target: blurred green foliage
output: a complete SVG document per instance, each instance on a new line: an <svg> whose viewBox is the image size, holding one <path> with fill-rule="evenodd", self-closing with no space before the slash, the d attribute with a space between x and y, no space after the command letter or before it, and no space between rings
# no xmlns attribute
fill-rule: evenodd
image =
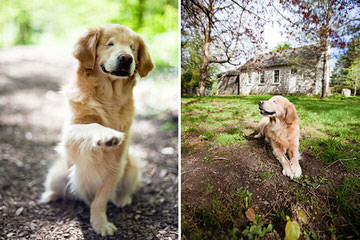
<svg viewBox="0 0 360 240"><path fill-rule="evenodd" d="M68 46L72 46L78 37L84 32L86 28L111 23L115 23L125 25L139 33L146 39L158 68L165 67L177 67L178 45L178 0L104 0L100 1L96 0L0 0L0 48L8 47L16 45L37 44L58 44Z"/></svg>
<svg viewBox="0 0 360 240"><path fill-rule="evenodd" d="M279 44L271 51L276 52L284 50L289 49L291 49L292 48L291 43L290 43L286 41L284 42Z"/></svg>

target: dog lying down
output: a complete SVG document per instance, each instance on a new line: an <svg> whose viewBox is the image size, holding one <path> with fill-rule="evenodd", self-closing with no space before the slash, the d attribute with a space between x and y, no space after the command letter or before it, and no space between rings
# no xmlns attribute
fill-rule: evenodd
<svg viewBox="0 0 360 240"><path fill-rule="evenodd" d="M46 203L61 198L71 198L80 199L90 206L90 219L91 225L95 231L103 236L113 234L116 230L116 226L107 220L106 207L109 200L120 208L132 202L132 194L140 187L140 173L138 163L128 155L128 149L130 138L130 127L132 123L134 114L133 88L136 83L136 73L143 77L155 68L142 37L126 27L119 25L107 25L102 27L92 28L77 41L73 55L79 62L76 79L70 82L64 90L69 104L70 112L63 130L62 140L58 148L61 157L56 161L49 171L45 183L45 191L42 195L40 202Z"/></svg>
<svg viewBox="0 0 360 240"><path fill-rule="evenodd" d="M298 118L295 107L289 100L281 96L275 96L266 101L260 101L259 104L260 114L264 116L262 120L259 122L258 129L258 133L255 137L256 139L264 135L266 142L270 143L273 150L273 153L280 162L283 168L282 173L292 179L300 176L302 172L299 162L300 159L299 146L300 131L298 123Z"/></svg>

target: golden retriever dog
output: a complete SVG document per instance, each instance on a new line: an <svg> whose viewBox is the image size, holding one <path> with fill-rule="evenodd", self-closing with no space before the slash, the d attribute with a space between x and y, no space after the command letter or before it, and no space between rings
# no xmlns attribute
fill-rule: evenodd
<svg viewBox="0 0 360 240"><path fill-rule="evenodd" d="M299 146L300 131L298 123L298 118L295 107L289 100L281 96L275 96L266 101L260 101L259 104L260 114L264 116L262 120L259 122L258 133L255 137L256 139L264 135L266 142L269 142L272 147L274 156L280 161L283 168L282 173L292 179L300 176L302 172L299 162L300 159Z"/></svg>
<svg viewBox="0 0 360 240"><path fill-rule="evenodd" d="M70 111L63 129L62 140L57 149L61 156L49 170L45 183L45 191L42 195L40 202L46 203L61 198L71 198L80 199L90 206L90 222L95 231L103 236L113 234L117 227L107 220L106 207L109 200L119 207L132 203L132 194L140 187L140 175L138 163L128 155L128 149L130 138L130 129L134 115L133 89L136 83L136 74L145 77L154 67L152 60L142 37L125 26L113 24L89 29L76 43L73 55L79 62L76 80L71 81L64 89L68 102Z"/></svg>

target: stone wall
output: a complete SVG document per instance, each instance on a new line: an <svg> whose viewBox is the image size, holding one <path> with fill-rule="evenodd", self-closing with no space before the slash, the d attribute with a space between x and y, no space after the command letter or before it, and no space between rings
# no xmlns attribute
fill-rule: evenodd
<svg viewBox="0 0 360 240"><path fill-rule="evenodd" d="M255 94L265 94L269 93L278 94L283 94L287 92L288 84L288 72L289 72L287 67L276 67L274 68L268 68L264 70L264 83L260 83L260 74L262 73L252 71L252 72L243 71L240 75L240 94L244 95ZM274 83L274 70L279 70L279 83Z"/></svg>
<svg viewBox="0 0 360 240"><path fill-rule="evenodd" d="M218 79L218 95L223 95L238 94L242 95L257 94L279 94L284 95L293 94L310 95L319 94L321 91L321 80L322 76L321 65L321 60L313 69L307 69L291 66L268 67L264 71L264 83L260 83L260 73L253 71L232 71L221 75ZM280 79L279 83L274 83L274 70L280 70ZM292 71L292 69L296 69L296 72Z"/></svg>
<svg viewBox="0 0 360 240"><path fill-rule="evenodd" d="M238 91L238 75L223 75L218 81L218 89L217 91L218 95L228 95L239 94Z"/></svg>

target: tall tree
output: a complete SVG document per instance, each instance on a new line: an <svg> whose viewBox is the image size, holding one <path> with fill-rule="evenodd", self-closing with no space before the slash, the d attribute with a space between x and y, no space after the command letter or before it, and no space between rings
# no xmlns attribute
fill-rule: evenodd
<svg viewBox="0 0 360 240"><path fill-rule="evenodd" d="M360 5L358 1L352 0L293 0L289 1L279 0L283 8L282 10L277 9L274 4L273 5L281 17L286 20L287 28L287 32L299 40L304 41L304 38L311 42L317 42L319 46L318 50L322 52L323 61L322 66L323 70L322 75L322 91L321 96L322 98L326 97L328 92L329 76L329 47L345 47L347 36L358 33L360 22ZM284 13L285 11L290 12L293 16L290 17Z"/></svg>
<svg viewBox="0 0 360 240"><path fill-rule="evenodd" d="M356 80L359 80L359 76L356 75L357 71L356 70L356 66L358 66L358 62L360 58L360 35L352 38L347 47L344 53L340 57L335 64L334 72L331 77L331 86L334 87L336 91L340 90L345 87L349 88L353 88L355 93L355 86L358 87ZM350 72L351 68L353 70Z"/></svg>
<svg viewBox="0 0 360 240"><path fill-rule="evenodd" d="M201 56L201 60L198 92L197 95L204 97L209 65L214 63L240 65L240 57L247 57L257 49L264 43L261 35L265 21L263 17L264 8L259 7L258 1L244 0L240 1L232 0L181 0L182 10L182 35L185 37L199 36L201 44L201 51L199 48L199 53ZM186 48L186 44L182 46Z"/></svg>
<svg viewBox="0 0 360 240"><path fill-rule="evenodd" d="M357 92L357 88L359 87L360 79L360 59L356 59L352 64L350 67L349 72L350 77L352 85L353 85L354 91L354 96L356 96Z"/></svg>

